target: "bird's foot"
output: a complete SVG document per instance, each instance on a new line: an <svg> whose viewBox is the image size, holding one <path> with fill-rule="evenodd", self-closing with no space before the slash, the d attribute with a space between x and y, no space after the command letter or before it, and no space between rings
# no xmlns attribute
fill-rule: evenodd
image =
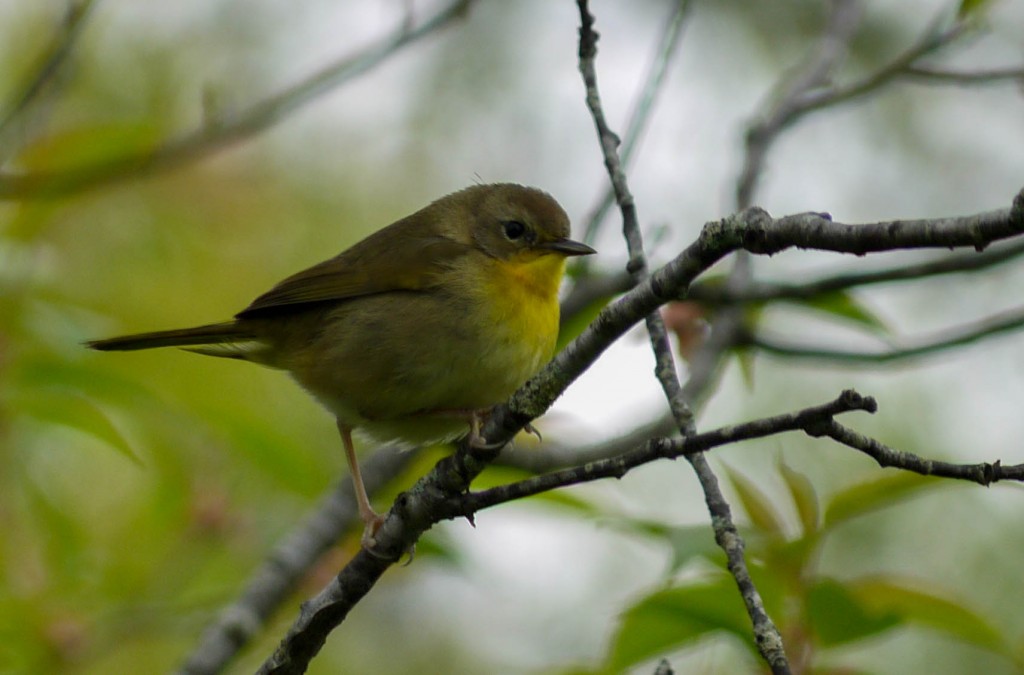
<svg viewBox="0 0 1024 675"><path fill-rule="evenodd" d="M362 549L372 556L376 558L390 562L397 562L397 560L393 555L389 555L382 552L377 548L378 543L376 535L386 519L386 515L377 514L376 512L372 512L372 516L368 517L365 514L363 517L365 524L364 530L360 541ZM415 542L403 553L408 556L402 566L407 566L411 564L415 556Z"/></svg>
<svg viewBox="0 0 1024 675"><path fill-rule="evenodd" d="M483 419L489 411L473 411L470 415L469 423L470 425L470 432L468 438L468 443L470 447L478 450L495 451L501 450L508 442L504 442L488 443L484 438L480 432Z"/></svg>
<svg viewBox="0 0 1024 675"><path fill-rule="evenodd" d="M361 516L364 522L364 529L360 541L362 548L366 550L370 553L376 555L374 549L377 543L376 535L380 528L384 524L385 517L373 511L369 511L369 513L363 513Z"/></svg>

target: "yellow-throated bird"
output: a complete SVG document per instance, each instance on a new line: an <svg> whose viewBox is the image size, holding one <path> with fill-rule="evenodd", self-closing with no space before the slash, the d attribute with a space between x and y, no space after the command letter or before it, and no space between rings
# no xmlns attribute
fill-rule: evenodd
<svg viewBox="0 0 1024 675"><path fill-rule="evenodd" d="M557 294L567 257L595 253L591 247L569 239L569 219L554 198L537 189L511 184L476 185L449 195L371 235L339 255L285 279L226 322L181 329L145 333L88 342L91 348L107 351L183 346L202 354L246 360L287 371L336 416L365 529L362 543L369 546L382 520L370 507L354 452L351 432L356 428L378 440L399 440L420 443L457 437L469 423L471 436L478 441L480 413L507 398L553 356L558 331L559 309Z"/></svg>

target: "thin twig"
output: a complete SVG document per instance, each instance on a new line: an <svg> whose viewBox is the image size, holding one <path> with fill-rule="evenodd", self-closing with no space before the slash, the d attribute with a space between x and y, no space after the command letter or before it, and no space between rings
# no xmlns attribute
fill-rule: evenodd
<svg viewBox="0 0 1024 675"><path fill-rule="evenodd" d="M560 442L557 438L551 439L545 434L544 442L540 447L521 452L511 444L504 449L495 464L512 467L536 474L544 473L594 461L602 460L619 455L651 438L672 435L678 433L678 427L667 410L662 416L639 425L620 435L590 444L575 446Z"/></svg>
<svg viewBox="0 0 1024 675"><path fill-rule="evenodd" d="M622 140L620 156L622 165L628 166L631 161L654 110L657 98L663 88L669 64L680 43L689 9L692 4L690 0L676 0L673 6L671 15L666 23L651 63L627 124ZM601 224L615 202L615 194L612 186L606 186L596 206L585 222L583 240L588 243L594 243Z"/></svg>
<svg viewBox="0 0 1024 675"><path fill-rule="evenodd" d="M969 324L948 330L939 335L919 340L917 345L878 352L846 350L790 344L758 334L748 335L744 344L771 354L792 359L822 361L835 366L861 366L869 364L881 365L895 361L902 361L930 356L954 348L974 343L984 339L1024 328L1024 308L1018 308L1000 313Z"/></svg>
<svg viewBox="0 0 1024 675"><path fill-rule="evenodd" d="M1013 83L1019 83L1024 82L1024 68L1019 66L1015 67L984 69L972 71L956 71L924 66L910 66L901 73L900 77L925 84L986 85L1008 82Z"/></svg>
<svg viewBox="0 0 1024 675"><path fill-rule="evenodd" d="M394 33L358 55L336 61L303 80L255 104L229 119L221 119L156 147L98 161L83 166L30 173L0 173L0 200L49 198L68 195L124 178L143 176L182 165L254 135L281 121L288 115L340 85L366 72L402 49L446 26L465 14L473 0L452 0L424 23L410 30L403 25Z"/></svg>
<svg viewBox="0 0 1024 675"><path fill-rule="evenodd" d="M1024 253L1024 241L1003 246L994 246L980 253L961 253L919 263L866 272L849 272L796 283L771 282L751 282L741 289L734 289L730 284L697 282L687 290L686 299L713 306L723 306L779 300L809 300L831 293L878 284L917 280L939 275L976 273L1019 259ZM621 453L645 439L668 434L674 425L667 415L639 426L621 436L587 446L570 448L546 439L544 446L536 451L503 454L500 463L537 473L555 470L579 463L607 458ZM577 282L563 302L562 317L567 320L597 300L607 301L633 287L634 283L626 272L585 277ZM749 337L741 332L737 338L725 338L732 333L720 320L716 320L714 333L709 339L712 349L699 351L691 360L685 394L695 408L701 408L701 393L714 389L708 381L716 373L713 364L701 356L731 348ZM787 356L812 358L805 347L782 345L763 336L758 336L755 346L765 342L766 349ZM815 349L814 358L823 360L834 353ZM851 357L840 357L853 364L862 362ZM868 358L876 358L878 353L869 353ZM741 321L738 327L746 331Z"/></svg>
<svg viewBox="0 0 1024 675"><path fill-rule="evenodd" d="M0 118L0 141L16 120L22 115L44 90L57 74L71 52L85 25L85 21L95 4L95 0L74 0L69 3L64 17L50 44L44 52L37 68L31 73L7 106L6 110ZM5 156L7 152L0 152L0 156Z"/></svg>
<svg viewBox="0 0 1024 675"><path fill-rule="evenodd" d="M744 557L744 544L732 519L730 508L719 488L717 479L701 453L686 455L696 473L704 492L716 541L726 554L728 568L738 586L753 627L756 642L761 654L774 673L789 673L790 669L780 634L764 607L764 603L747 569ZM624 236L627 244L629 259L626 269L636 284L650 278L634 200L628 188L627 181L617 149L617 139L606 122L598 91L595 65L597 34L593 29L594 18L589 12L586 0L577 0L581 19L579 57L579 65L586 89L586 101L594 121L617 204L622 212ZM662 388L679 431L685 437L696 434L696 427L692 410L680 384L666 329L661 314L653 310L644 317L656 363L655 374Z"/></svg>
<svg viewBox="0 0 1024 675"><path fill-rule="evenodd" d="M809 434L816 437L827 436L842 444L860 451L873 458L881 467L895 467L928 476L936 476L973 482L985 486L1001 480L1024 481L1024 464L1003 466L1000 460L975 464L958 464L922 458L912 453L893 449L872 438L860 434L842 425L834 420L829 420L820 427L807 429Z"/></svg>
<svg viewBox="0 0 1024 675"><path fill-rule="evenodd" d="M824 89L831 81L833 74L845 58L854 33L859 25L863 8L861 0L832 0L829 15L821 36L807 57L801 61L802 65L776 84L770 96L772 103L765 106L765 110L749 127L746 134L744 161L736 186L736 207L742 209L751 205L768 152L778 136L802 114L808 92Z"/></svg>
<svg viewBox="0 0 1024 675"><path fill-rule="evenodd" d="M920 263L861 273L851 272L798 283L754 282L741 291L720 283L697 282L687 290L686 299L713 306L723 306L779 300L808 300L835 292L877 284L916 280L938 275L980 272L1017 259L1024 253L1024 241L1005 246L994 246L981 253L956 254ZM500 464L515 467L533 473L543 473L590 461L608 458L619 454L649 438L670 434L675 425L667 413L619 436L581 447L561 445L557 439L545 439L544 446L524 453L506 449L498 460ZM569 318L596 300L607 300L632 288L634 284L628 274L623 272L585 278L576 283L563 304L562 317ZM709 380L717 371L700 356L705 353L702 349L691 360L685 391L694 408L701 408L701 393L714 389ZM764 346L767 351L799 359L825 360L835 355L835 350L784 344L763 335L754 336L753 346ZM717 353L751 338L741 321L739 338L723 339L731 331L716 319L715 330L708 342L723 341L723 345L713 344L712 352ZM869 361L880 358L877 351L861 354L843 354L835 365L856 365L864 362L859 356ZM888 360L898 360L902 356L890 354ZM1011 324L1014 318L1005 314L1004 318ZM945 339L932 337L921 343ZM912 353L901 358L914 358ZM991 336L1001 332L993 330Z"/></svg>
<svg viewBox="0 0 1024 675"><path fill-rule="evenodd" d="M563 326L583 311L599 301L608 302L614 297L628 290L634 286L631 276L624 271L607 274L596 274L589 273L576 279L567 295L561 304L561 310L560 319Z"/></svg>
<svg viewBox="0 0 1024 675"><path fill-rule="evenodd" d="M834 74L845 59L853 36L860 23L863 7L861 0L832 0L826 22L819 38L801 64L776 83L763 110L747 129L743 165L736 181L735 192L736 207L741 210L751 206L770 149L786 127L796 121L801 100L809 92L829 87ZM717 313L712 326L711 335L690 359L690 376L684 388L690 397L705 396L719 375L726 357L745 335L745 316L741 307L726 307ZM743 294L754 285L751 257L741 251L723 287L730 293ZM728 508L723 498L719 507Z"/></svg>
<svg viewBox="0 0 1024 675"><path fill-rule="evenodd" d="M578 0L581 21L579 51L579 67L586 90L586 101L595 125L615 200L621 210L623 221L623 234L626 241L629 258L626 269L635 284L649 277L635 202L629 188L618 150L618 138L607 123L601 102L597 81L595 63L598 34L593 29L594 18L589 12L586 0ZM663 321L657 312L652 312L645 318L657 364L656 371L666 393L671 408L683 434L693 433L693 413L678 395L678 381L675 374L675 365Z"/></svg>
<svg viewBox="0 0 1024 675"><path fill-rule="evenodd" d="M1007 246L994 247L981 253L954 254L912 265L901 265L886 269L864 272L844 273L796 283L770 282L753 282L739 291L719 283L698 283L689 289L687 299L711 305L725 305L778 300L807 300L831 293L866 286L894 282L919 280L933 276L983 271L1004 263L1016 260L1024 255L1024 242L1016 242ZM581 288L579 302L588 299L586 293L596 293L612 287L610 279L603 289L595 284L594 290L588 291L586 284Z"/></svg>
<svg viewBox="0 0 1024 675"><path fill-rule="evenodd" d="M864 397L852 390L847 390L828 403L789 413L724 427L675 439L653 438L614 457L579 464L575 466L493 488L454 497L448 502L450 518L470 516L480 510L557 489L606 478L621 478L633 469L659 459L671 459L693 456L720 446L802 429L808 433L819 431L836 415L858 410L874 413L878 407L872 397Z"/></svg>
<svg viewBox="0 0 1024 675"><path fill-rule="evenodd" d="M945 30L935 28L942 22L938 20L910 47L887 64L873 73L851 84L808 93L800 103L794 113L797 117L810 112L850 101L875 92L904 75L922 59L952 44L967 33L969 23L957 22Z"/></svg>

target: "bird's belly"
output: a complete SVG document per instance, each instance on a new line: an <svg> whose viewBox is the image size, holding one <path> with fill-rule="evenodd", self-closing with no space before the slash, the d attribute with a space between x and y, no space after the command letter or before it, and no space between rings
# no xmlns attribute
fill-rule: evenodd
<svg viewBox="0 0 1024 675"><path fill-rule="evenodd" d="M558 331L558 303L505 303L499 311L488 304L472 302L453 307L454 301L444 296L418 295L413 306L392 294L350 301L319 317L324 324L312 346L295 352L307 355L282 366L342 421L381 440L402 439L417 443L454 437L465 431L468 413L501 403L548 361L553 353ZM351 330L354 321L360 323L361 330Z"/></svg>

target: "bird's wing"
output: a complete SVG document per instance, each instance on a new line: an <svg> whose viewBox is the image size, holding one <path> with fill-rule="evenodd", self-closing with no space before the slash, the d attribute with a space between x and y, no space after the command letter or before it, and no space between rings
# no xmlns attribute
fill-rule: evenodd
<svg viewBox="0 0 1024 675"><path fill-rule="evenodd" d="M405 232L397 244L387 241L393 238L381 237L391 228L385 228L335 257L288 277L252 302L247 308L237 314L235 318L250 318L310 303L343 300L397 290L415 291L429 289L437 284L439 275L457 259L470 251L469 246L437 234Z"/></svg>

